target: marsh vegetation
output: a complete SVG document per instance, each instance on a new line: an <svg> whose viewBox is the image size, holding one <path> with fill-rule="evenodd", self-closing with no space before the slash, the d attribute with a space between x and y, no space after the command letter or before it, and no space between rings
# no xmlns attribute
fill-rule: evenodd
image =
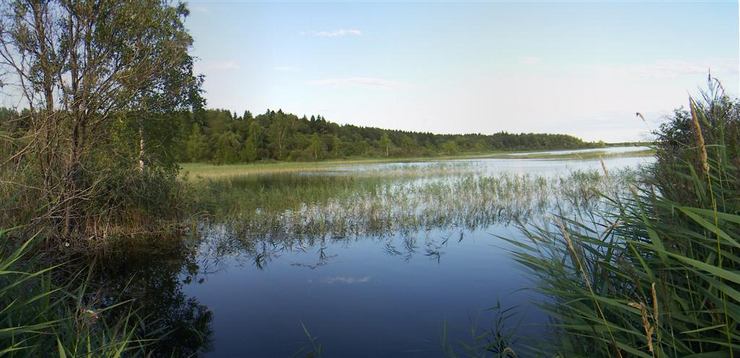
<svg viewBox="0 0 740 358"><path fill-rule="evenodd" d="M193 71L192 40L183 22L189 13L185 6L153 1L13 1L0 3L0 84L19 108L0 109L0 356L160 356L235 355L284 356L293 354L351 356L373 356L510 355L734 357L739 348L738 239L740 235L738 167L740 107L711 76L706 96L677 111L656 133L655 147L610 148L563 134L435 134L343 125L271 110L256 116L203 108L202 77ZM522 318L516 332L508 323L513 316Z"/></svg>
<svg viewBox="0 0 740 358"><path fill-rule="evenodd" d="M559 213L548 225L525 229L530 242L508 241L517 246L516 257L538 280L538 290L551 299L544 302L544 307L552 316L555 339L540 352L556 352L562 356L633 356L642 357L683 356L734 357L740 348L738 325L740 318L740 299L737 288L740 283L738 254L740 233L739 168L740 115L738 103L725 96L720 83L710 79L709 89L700 100L690 99L689 110L677 110L671 121L665 124L657 134L657 161L649 174L640 176L640 181L621 194L603 195L608 207Z"/></svg>

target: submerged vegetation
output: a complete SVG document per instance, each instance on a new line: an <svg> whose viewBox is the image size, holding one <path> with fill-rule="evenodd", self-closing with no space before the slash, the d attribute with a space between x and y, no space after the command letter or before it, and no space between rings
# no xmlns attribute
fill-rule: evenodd
<svg viewBox="0 0 740 358"><path fill-rule="evenodd" d="M690 110L678 110L670 122L664 125L657 134L657 161L651 174L641 178L641 183L622 195L605 195L609 206L604 210L577 210L575 214L562 213L546 226L524 228L531 242L510 241L519 247L515 257L539 279L538 290L552 299L542 304L552 317L556 339L541 348L546 352L556 352L562 357L625 356L650 357L675 356L729 357L740 355L740 297L737 289L740 284L739 261L740 213L738 129L740 124L740 104L724 96L718 82L713 82L701 102L690 100Z"/></svg>

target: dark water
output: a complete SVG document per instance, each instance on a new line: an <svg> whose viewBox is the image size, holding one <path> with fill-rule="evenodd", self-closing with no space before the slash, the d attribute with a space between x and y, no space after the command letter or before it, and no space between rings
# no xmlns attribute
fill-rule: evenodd
<svg viewBox="0 0 740 358"><path fill-rule="evenodd" d="M344 196L339 199L299 187L294 176L285 180L254 181L230 187L230 196L237 205L241 200L240 193L262 192L261 196L243 197L258 204L236 207L249 212L229 219L217 218L194 225L191 246L165 260L141 264L149 269L147 290L164 327L175 331L163 349L178 347L180 353L200 353L214 357L272 357L305 356L320 345L323 357L443 357L443 336L451 346L459 346L459 342L472 343L471 330L481 333L491 329L497 314L492 308L499 302L503 308L516 307L507 327L527 341L546 336L547 317L532 304L540 298L529 289L535 285L509 255L511 245L498 237L525 240L514 222L540 222L553 207L553 201L541 197L564 195L542 183L535 189L512 179L499 184L496 198L477 200L488 187L480 183L488 178L530 175L529 183L541 177L552 183L574 171L602 170L599 160L581 161L520 159L482 160L353 166L315 175L327 177L372 177L375 184L357 186L364 194L352 196L352 187L327 178L328 187L343 185ZM613 158L604 162L610 171L636 167L650 158ZM282 209L273 202L300 202L290 192L307 197L308 203ZM257 217L271 219L261 226L271 228L257 233L251 223ZM354 229L334 231L334 227L347 225ZM539 189L544 193L523 195Z"/></svg>
<svg viewBox="0 0 740 358"><path fill-rule="evenodd" d="M182 292L196 298L213 312L214 347L209 356L236 356L275 357L290 356L306 346L307 338L301 324L322 344L326 356L380 357L401 356L421 357L440 356L443 324L447 323L450 340L466 339L477 321L481 329L489 328L493 313L488 310L499 300L506 307L527 303L532 297L531 292L516 292L526 286L520 271L505 252L506 244L492 235L514 236L519 234L511 227L496 225L469 232L460 229L434 230L392 235L388 237L324 240L275 250L263 268L257 268L252 257L236 255L222 258L203 282L187 285ZM528 324L544 322L545 317L525 304L520 312ZM538 327L522 327L529 333L540 331Z"/></svg>

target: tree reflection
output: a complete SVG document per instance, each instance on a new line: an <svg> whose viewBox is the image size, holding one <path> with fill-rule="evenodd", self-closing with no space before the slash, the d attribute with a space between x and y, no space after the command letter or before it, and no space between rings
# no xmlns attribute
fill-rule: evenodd
<svg viewBox="0 0 740 358"><path fill-rule="evenodd" d="M189 240L166 240L164 246L161 241L155 245L138 243L116 253L99 259L90 279L90 287L94 289L99 305L113 304L130 300L138 316L143 317L145 323L140 329L139 333L142 337L154 339L150 348L153 356L193 356L210 350L213 333L211 326L213 313L196 299L185 294L182 289L184 285L200 279L201 271L196 259L196 250ZM124 312L113 311L111 319Z"/></svg>

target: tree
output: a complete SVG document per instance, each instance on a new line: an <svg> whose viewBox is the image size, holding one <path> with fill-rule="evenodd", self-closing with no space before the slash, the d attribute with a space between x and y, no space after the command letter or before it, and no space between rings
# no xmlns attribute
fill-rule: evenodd
<svg viewBox="0 0 740 358"><path fill-rule="evenodd" d="M340 138L335 134L331 136L331 152L333 157L338 158L342 157L342 143Z"/></svg>
<svg viewBox="0 0 740 358"><path fill-rule="evenodd" d="M386 157L389 157L389 153L390 149L391 141L387 133L383 133L379 141L380 148L384 151Z"/></svg>
<svg viewBox="0 0 740 358"><path fill-rule="evenodd" d="M186 149L187 159L191 161L196 162L205 159L208 146L206 142L206 137L203 135L199 125L197 123L193 123L191 132L186 141Z"/></svg>
<svg viewBox="0 0 740 358"><path fill-rule="evenodd" d="M241 144L238 137L234 132L227 131L220 134L217 139L214 157L215 162L219 164L234 163L238 161Z"/></svg>
<svg viewBox="0 0 740 358"><path fill-rule="evenodd" d="M450 139L448 140L442 144L442 150L445 154L452 155L457 154L458 152L458 146L455 140L454 139Z"/></svg>
<svg viewBox="0 0 740 358"><path fill-rule="evenodd" d="M288 138L292 133L290 133L290 123L288 117L287 119L281 110L272 117L268 130L268 135L273 151L273 158L279 160L284 158L285 151Z"/></svg>
<svg viewBox="0 0 740 358"><path fill-rule="evenodd" d="M244 146L240 154L240 159L245 162L252 162L256 161L258 157L258 153L257 144L255 140L249 137L244 144Z"/></svg>
<svg viewBox="0 0 740 358"><path fill-rule="evenodd" d="M39 185L20 185L44 202L38 206L45 209L37 221L49 223L55 235L71 239L74 235L86 236L84 223L94 221L94 217L110 218L103 209L90 207L110 185L113 173L122 174L120 168L137 168L142 175L146 155L145 136L145 123L155 116L166 115L198 105L201 80L192 73L192 59L188 52L192 40L182 22L188 11L182 4L174 7L158 0L42 1L17 1L4 2L0 7L0 73L5 74L2 83L18 89L17 95L29 109L31 143L11 157L27 170L36 172L43 179ZM132 126L120 126L120 122L136 122L138 135L116 135L117 130L129 131ZM122 157L98 155L102 148L118 149ZM112 143L130 145L138 149L112 148ZM115 136L121 140L110 141Z"/></svg>
<svg viewBox="0 0 740 358"><path fill-rule="evenodd" d="M316 160L320 159L321 156L323 152L323 144L321 140L318 135L318 134L315 133L311 135L309 149L313 159Z"/></svg>

